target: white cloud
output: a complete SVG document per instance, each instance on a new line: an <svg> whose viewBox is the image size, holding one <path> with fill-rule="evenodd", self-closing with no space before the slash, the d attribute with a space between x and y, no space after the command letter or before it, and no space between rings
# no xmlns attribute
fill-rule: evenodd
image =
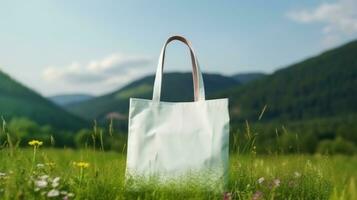
<svg viewBox="0 0 357 200"><path fill-rule="evenodd" d="M83 64L78 62L73 62L66 66L52 66L46 67L43 71L42 76L48 83L62 87L60 90L66 92L85 91L98 94L119 88L124 84L147 73L153 69L147 67L152 63L150 58L146 56L136 56L126 55L118 53L114 53L101 59L93 60ZM96 91L92 91L94 87Z"/></svg>
<svg viewBox="0 0 357 200"><path fill-rule="evenodd" d="M335 45L340 42L343 37L352 37L357 35L357 0L339 0L333 3L323 3L319 5L313 9L308 9L296 10L288 12L287 16L291 19L297 22L302 23L318 23L323 25L322 33L324 36L323 41L322 39L323 44L330 46Z"/></svg>

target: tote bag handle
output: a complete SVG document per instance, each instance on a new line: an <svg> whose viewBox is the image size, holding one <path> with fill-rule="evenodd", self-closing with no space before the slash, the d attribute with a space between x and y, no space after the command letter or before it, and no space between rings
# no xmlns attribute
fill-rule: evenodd
<svg viewBox="0 0 357 200"><path fill-rule="evenodd" d="M152 100L156 102L160 102L161 88L162 80L164 63L166 48L169 43L175 40L177 40L187 45L190 51L192 66L192 70L194 93L194 101L206 100L205 99L205 93L203 79L199 66L199 64L195 53L190 42L185 38L181 36L175 35L177 36L172 36L168 38L163 47L159 58L157 69L154 83L153 94Z"/></svg>

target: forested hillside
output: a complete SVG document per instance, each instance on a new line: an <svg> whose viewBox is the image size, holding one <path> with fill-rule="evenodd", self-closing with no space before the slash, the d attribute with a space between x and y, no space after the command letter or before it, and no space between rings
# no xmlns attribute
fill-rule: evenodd
<svg viewBox="0 0 357 200"><path fill-rule="evenodd" d="M266 104L266 111L262 119L263 121L276 120L304 120L314 118L322 118L340 115L357 114L357 41L354 41L338 48L322 53L322 54L292 65L278 71L270 75L249 84L232 88L222 92L218 96L230 98L231 111L231 115L235 120L256 119Z"/></svg>
<svg viewBox="0 0 357 200"><path fill-rule="evenodd" d="M350 154L357 151L357 40L350 43L287 67L265 77L247 84L223 91L215 97L229 97L230 101L231 128L235 131L242 132L246 127L248 122L259 136L257 140L257 150L263 152L273 152L277 150L284 152L314 152L345 153ZM239 142L245 143L244 139Z"/></svg>
<svg viewBox="0 0 357 200"><path fill-rule="evenodd" d="M8 121L15 117L25 117L31 119L36 122L42 125L50 125L60 130L75 130L88 126L87 122L74 115L69 113L33 91L30 89L17 82L10 77L4 73L0 71L0 114L4 119Z"/></svg>
<svg viewBox="0 0 357 200"><path fill-rule="evenodd" d="M266 76L267 74L257 72L253 72L251 73L239 73L232 76L232 78L233 78L239 82L243 84L250 83L252 81L258 80Z"/></svg>

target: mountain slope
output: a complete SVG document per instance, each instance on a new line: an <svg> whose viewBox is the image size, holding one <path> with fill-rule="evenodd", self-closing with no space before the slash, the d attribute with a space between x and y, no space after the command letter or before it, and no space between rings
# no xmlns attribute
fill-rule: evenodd
<svg viewBox="0 0 357 200"><path fill-rule="evenodd" d="M233 75L232 78L233 78L239 82L243 84L249 83L249 82L257 80L264 77L265 76L267 75L263 73L255 72L257 73L241 73Z"/></svg>
<svg viewBox="0 0 357 200"><path fill-rule="evenodd" d="M94 97L94 96L86 94L65 94L61 95L57 95L49 97L47 98L56 104L60 106L66 106L73 103L80 103L78 102L86 101Z"/></svg>
<svg viewBox="0 0 357 200"><path fill-rule="evenodd" d="M246 84L241 87L235 87L221 93L217 96L230 96L231 116L235 119L241 120L246 119L257 119L263 107L268 105L263 120L298 120L312 118L318 118L357 113L357 40L342 46L288 67L277 71L271 75L265 77L259 80Z"/></svg>
<svg viewBox="0 0 357 200"><path fill-rule="evenodd" d="M5 120L8 120L14 117L26 117L38 123L43 125L48 124L54 127L64 130L73 130L78 129L88 124L83 120L67 112L33 91L12 79L7 75L0 71L0 115L4 117Z"/></svg>
<svg viewBox="0 0 357 200"><path fill-rule="evenodd" d="M102 96L83 102L67 106L67 109L71 112L90 120L97 119L104 119L109 114L115 112L123 115L127 115L129 103L129 98L132 97L152 99L152 89L155 76L151 75L135 81L129 84L121 89L109 94ZM192 77L191 73L167 73L163 75L162 101L192 101L193 97ZM211 96L217 91L239 85L237 81L229 77L215 74L204 74L205 87L207 96Z"/></svg>

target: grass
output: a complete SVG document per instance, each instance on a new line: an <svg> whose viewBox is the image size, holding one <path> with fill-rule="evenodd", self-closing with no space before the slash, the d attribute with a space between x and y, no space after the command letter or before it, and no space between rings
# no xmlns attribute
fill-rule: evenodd
<svg viewBox="0 0 357 200"><path fill-rule="evenodd" d="M33 161L33 149L16 149L11 152L8 148L0 150L0 199L357 199L357 184L356 180L357 174L357 157L347 156L295 155L275 155L257 156L253 153L249 155L231 154L230 159L230 174L229 183L224 193L217 193L197 187L193 184L181 189L176 189L170 185L158 186L154 184L143 187L139 191L126 189L124 179L126 156L121 153L96 151L90 150L53 149L49 148L45 149L40 148L36 149L36 157ZM90 164L79 166L79 162ZM52 195L55 197L47 197Z"/></svg>
<svg viewBox="0 0 357 200"><path fill-rule="evenodd" d="M277 152L265 155L257 155L255 143L257 134L251 131L249 124L246 121L245 140L244 145L239 145L238 135L232 135L230 160L229 181L224 191L218 192L209 188L202 187L195 178L188 177L186 182L171 182L167 184L157 184L155 180L151 182L143 181L136 185L137 187L128 187L129 182L125 182L125 168L126 160L125 145L122 152L104 152L103 139L101 134L98 148L94 136L99 133L94 125L93 138L93 146L78 150L68 149L57 149L49 147L43 148L43 142L38 140L29 141L29 148L18 148L19 142L12 142L11 136L3 126L3 133L6 133L6 139L0 147L0 199L138 199L222 199L226 200L233 199L323 199L357 199L357 156L333 155L335 156L294 154L288 155L281 154Z"/></svg>

